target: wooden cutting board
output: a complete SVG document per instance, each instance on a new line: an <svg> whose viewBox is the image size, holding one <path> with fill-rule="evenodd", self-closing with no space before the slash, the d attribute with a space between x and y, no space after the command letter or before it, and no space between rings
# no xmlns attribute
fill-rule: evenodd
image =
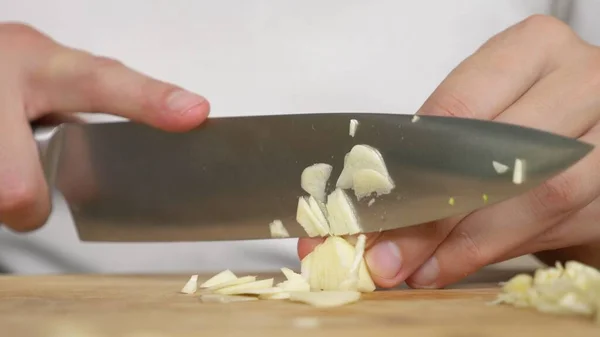
<svg viewBox="0 0 600 337"><path fill-rule="evenodd" d="M529 310L502 306L490 306L485 303L493 299L498 290L493 284L472 284L458 289L440 290L406 290L380 291L365 295L359 303L337 308L319 309L303 304L284 301L258 301L224 304L200 302L197 296L178 294L190 275L134 276L67 275L63 276L0 276L0 336L15 337L35 336L54 337L123 337L244 336L248 337L281 336L388 336L450 337L577 336L600 336L600 327L583 318L546 315Z"/></svg>

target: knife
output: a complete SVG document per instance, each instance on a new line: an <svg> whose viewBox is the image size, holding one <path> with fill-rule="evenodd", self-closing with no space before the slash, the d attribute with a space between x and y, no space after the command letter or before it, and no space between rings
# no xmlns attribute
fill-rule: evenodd
<svg viewBox="0 0 600 337"><path fill-rule="evenodd" d="M358 203L350 190L364 233L410 226L470 212L524 193L571 166L591 151L594 146L569 138L519 126L480 120L427 116L414 119L412 115L368 113L301 114L212 118L196 129L182 133L169 133L130 121L93 124L65 124L34 129L47 179L59 191L69 207L81 241L137 242L247 240L271 238L268 223L280 219L292 237L302 237L307 235L295 220L298 198L308 194L300 187L300 177L304 168L315 163L327 163L334 166L327 191L332 191L343 166L345 156L355 144L365 144L380 150L396 187L390 194L381 196L369 207L367 197ZM515 159L526 161L526 180L519 184L512 183ZM354 137L349 136L349 122L354 118L360 123ZM507 165L510 169L501 175L494 167L494 161Z"/></svg>

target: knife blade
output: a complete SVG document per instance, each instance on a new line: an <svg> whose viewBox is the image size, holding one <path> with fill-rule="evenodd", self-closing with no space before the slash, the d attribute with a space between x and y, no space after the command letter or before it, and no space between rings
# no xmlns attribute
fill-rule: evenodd
<svg viewBox="0 0 600 337"><path fill-rule="evenodd" d="M268 223L276 219L281 220L293 238L307 235L295 220L298 198L306 194L300 186L300 177L304 168L315 163L327 163L334 166L327 190L332 191L343 166L345 156L355 144L365 144L377 148L382 155L396 187L390 194L381 196L369 207L367 198L354 203L364 232L373 232L415 225L473 211L524 193L571 166L591 151L593 146L570 138L519 126L480 120L427 116L413 122L413 115L370 113L314 113L302 114L211 118L194 130L182 133L169 133L132 122L88 124L66 124L35 130L45 172L69 206L80 241L131 242L250 240L271 238ZM499 175L491 162L496 161L512 167L517 157L526 161L526 180L520 184L513 183L511 171ZM349 136L349 122L355 118L360 124L354 137Z"/></svg>

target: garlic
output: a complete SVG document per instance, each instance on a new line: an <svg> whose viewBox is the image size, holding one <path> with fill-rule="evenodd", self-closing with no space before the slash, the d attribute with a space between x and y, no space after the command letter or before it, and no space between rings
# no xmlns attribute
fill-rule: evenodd
<svg viewBox="0 0 600 337"><path fill-rule="evenodd" d="M356 234L361 232L358 218L352 202L343 190L338 188L331 193L328 197L327 206L326 204L329 218L329 232L334 235L339 235Z"/></svg>
<svg viewBox="0 0 600 337"><path fill-rule="evenodd" d="M354 260L353 261L349 272L349 276L340 286L340 290L356 290L358 287L360 266L363 261L365 248L366 244L366 235L362 234L358 236L357 241L354 248L355 250Z"/></svg>
<svg viewBox="0 0 600 337"><path fill-rule="evenodd" d="M215 285L227 282L237 279L237 277L234 273L229 270L224 270L203 283L198 287L203 288L209 288L215 286Z"/></svg>
<svg viewBox="0 0 600 337"><path fill-rule="evenodd" d="M245 296L219 295L221 294L205 294L200 296L200 301L207 303L226 303L239 302L254 301L259 299L255 297Z"/></svg>
<svg viewBox="0 0 600 337"><path fill-rule="evenodd" d="M564 267L559 263L554 267L536 270L533 277L523 274L517 275L503 285L502 292L498 296L495 303L505 303L520 307L531 307L541 312L556 314L592 316L598 316L600 311L600 271L575 261L568 261ZM600 320L596 319L599 324Z"/></svg>
<svg viewBox="0 0 600 337"><path fill-rule="evenodd" d="M256 291L261 289L272 288L273 286L273 278L268 279L256 281L246 282L238 284L232 285L215 290L215 293L227 295L251 294Z"/></svg>
<svg viewBox="0 0 600 337"><path fill-rule="evenodd" d="M416 115L414 115L411 120L412 123L414 123L420 120L420 116Z"/></svg>
<svg viewBox="0 0 600 337"><path fill-rule="evenodd" d="M277 292L279 293L265 294L261 294L259 295L259 299L270 300L280 300L289 299L290 297L290 293L286 292Z"/></svg>
<svg viewBox="0 0 600 337"><path fill-rule="evenodd" d="M340 175L336 183L336 187L343 189L349 189L353 188L354 182L354 175L358 170L367 169L374 170L388 179L392 183L384 161L382 156L378 150L368 145L355 145L345 157L344 162L344 166Z"/></svg>
<svg viewBox="0 0 600 337"><path fill-rule="evenodd" d="M324 291L320 292L308 292L290 293L290 300L292 301L305 303L316 307L323 308L336 307L352 303L358 301L361 296L361 292L351 291Z"/></svg>
<svg viewBox="0 0 600 337"><path fill-rule="evenodd" d="M332 171L332 166L328 164L324 163L318 163L310 166L304 169L301 175L301 186L303 190L321 202L325 202L326 196L326 185L328 181Z"/></svg>
<svg viewBox="0 0 600 337"><path fill-rule="evenodd" d="M198 286L197 283L198 279L198 275L192 275L190 278L181 290L180 292L186 294L194 294L197 290Z"/></svg>
<svg viewBox="0 0 600 337"><path fill-rule="evenodd" d="M277 219L270 223L269 225L271 236L271 237L276 238L286 238L290 236L289 233L282 223L282 221Z"/></svg>
<svg viewBox="0 0 600 337"><path fill-rule="evenodd" d="M378 195L389 194L394 187L394 184L389 177L371 169L361 169L354 172L353 177L353 189L358 200L368 196L375 192Z"/></svg>
<svg viewBox="0 0 600 337"><path fill-rule="evenodd" d="M338 290L348 286L348 280L357 279L353 290L357 290L361 292L371 292L375 290L375 286L367 269L364 259L361 257L357 267L353 266L357 251L353 246L344 239L339 237L328 237L325 242L318 246L301 261L302 272L302 276L307 279L312 291L327 290L331 291ZM357 277L352 275L358 273Z"/></svg>
<svg viewBox="0 0 600 337"><path fill-rule="evenodd" d="M304 279L300 274L296 273L290 269L285 267L284 267L280 269L288 281L297 280L299 279L304 280Z"/></svg>
<svg viewBox="0 0 600 337"><path fill-rule="evenodd" d="M350 120L349 131L349 135L352 137L354 137L356 133L357 129L359 125L359 123L356 119L352 119Z"/></svg>
<svg viewBox="0 0 600 337"><path fill-rule="evenodd" d="M225 282L219 283L210 287L208 287L208 290L213 291L232 286L240 285L242 284L254 282L256 281L256 276L245 276L243 277L242 277L231 280Z"/></svg>
<svg viewBox="0 0 600 337"><path fill-rule="evenodd" d="M317 219L317 224L316 229L320 236L325 236L330 234L329 223L327 219L328 215L327 209L325 204L315 199L314 197L310 196L308 199L308 203L313 215Z"/></svg>
<svg viewBox="0 0 600 337"><path fill-rule="evenodd" d="M502 174L508 171L509 169L510 168L506 165L496 161L492 161L492 163L493 167L498 174Z"/></svg>
<svg viewBox="0 0 600 337"><path fill-rule="evenodd" d="M281 268L282 273L284 274L287 280L280 283L275 286L287 292L298 291L310 291L310 286L305 278L301 275L294 272L288 268Z"/></svg>
<svg viewBox="0 0 600 337"><path fill-rule="evenodd" d="M513 174L513 183L516 184L520 184L524 182L525 178L525 171L526 167L525 165L525 161L521 159L515 159L514 169Z"/></svg>
<svg viewBox="0 0 600 337"><path fill-rule="evenodd" d="M316 203L316 199L313 203L310 199L314 200L311 195L308 199L304 197L299 198L296 216L296 220L303 228L306 231L307 235L311 237L328 235L330 231L324 216L319 206ZM314 207L310 207L312 203Z"/></svg>

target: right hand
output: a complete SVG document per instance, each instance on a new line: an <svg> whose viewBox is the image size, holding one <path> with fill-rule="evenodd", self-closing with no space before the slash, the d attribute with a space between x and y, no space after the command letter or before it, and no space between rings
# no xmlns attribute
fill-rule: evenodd
<svg viewBox="0 0 600 337"><path fill-rule="evenodd" d="M49 189L45 181L36 144L33 138L30 122L60 114L83 112L98 112L112 114L168 131L179 132L194 128L207 118L210 108L208 101L202 97L184 90L176 86L153 79L128 68L117 61L63 46L31 27L19 24L0 24L0 116L0 222L15 231L24 232L39 228L47 221L51 208Z"/></svg>

